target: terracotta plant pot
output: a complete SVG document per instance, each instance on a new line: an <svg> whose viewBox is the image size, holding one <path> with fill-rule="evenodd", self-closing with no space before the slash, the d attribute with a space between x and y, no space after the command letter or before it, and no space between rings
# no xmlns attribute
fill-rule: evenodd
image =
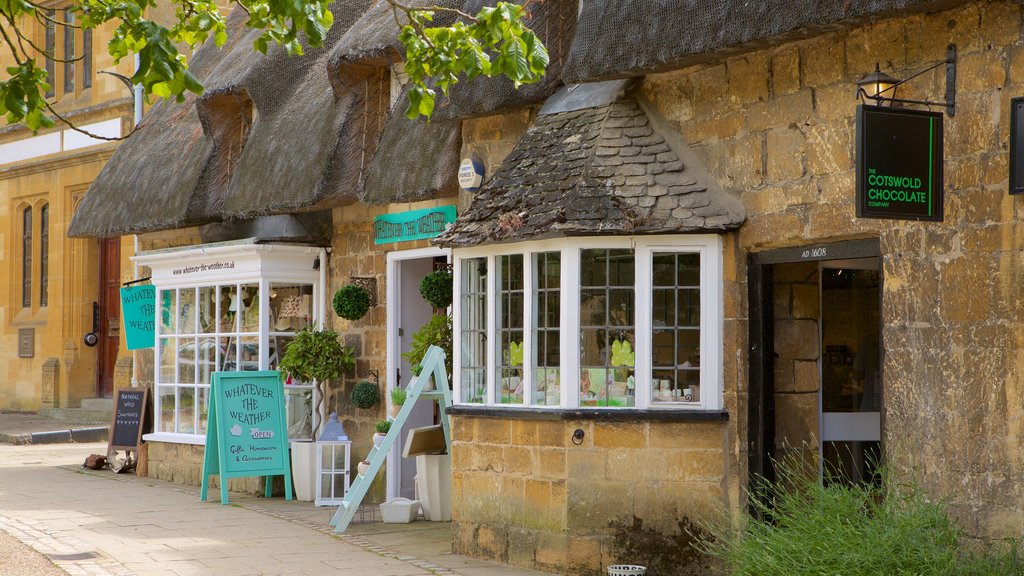
<svg viewBox="0 0 1024 576"><path fill-rule="evenodd" d="M395 405L393 404L389 409L389 413L392 419L398 418L397 417L402 407L402 405Z"/></svg>

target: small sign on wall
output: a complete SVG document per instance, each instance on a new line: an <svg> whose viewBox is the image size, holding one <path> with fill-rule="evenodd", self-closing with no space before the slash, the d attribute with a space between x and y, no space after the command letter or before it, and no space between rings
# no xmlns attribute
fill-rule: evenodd
<svg viewBox="0 0 1024 576"><path fill-rule="evenodd" d="M18 331L18 358L30 358L34 357L34 346L35 328L20 328Z"/></svg>
<svg viewBox="0 0 1024 576"><path fill-rule="evenodd" d="M942 221L944 192L943 175L943 113L860 105L857 110L856 125L856 216L864 218L873 218Z"/></svg>

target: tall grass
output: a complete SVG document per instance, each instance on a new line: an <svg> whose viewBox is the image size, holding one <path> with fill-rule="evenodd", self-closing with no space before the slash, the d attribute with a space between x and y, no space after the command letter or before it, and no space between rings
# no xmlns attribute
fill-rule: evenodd
<svg viewBox="0 0 1024 576"><path fill-rule="evenodd" d="M740 526L723 523L709 528L713 536L700 544L704 552L720 559L734 576L911 576L973 576L1024 575L1024 570L1014 545L1007 552L968 556L961 552L960 531L939 503L931 501L914 484L894 484L889 476L877 484L852 485L841 482L819 483L816 473L794 459L779 464L779 481L762 485L752 502L756 515Z"/></svg>

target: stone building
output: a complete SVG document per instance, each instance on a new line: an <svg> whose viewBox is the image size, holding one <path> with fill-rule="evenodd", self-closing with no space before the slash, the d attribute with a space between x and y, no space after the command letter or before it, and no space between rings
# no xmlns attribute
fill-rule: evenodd
<svg viewBox="0 0 1024 576"><path fill-rule="evenodd" d="M403 339L426 313L406 289L436 263L450 261L456 278L452 484L454 551L565 573L588 573L620 560L618 542L638 525L672 536L682 519L742 510L751 474L773 475L772 460L791 452L852 481L868 478L877 459L944 499L969 535L995 539L1022 533L1020 326L1024 313L1014 282L1021 272L1016 198L1008 193L1011 99L1024 95L1021 5L1005 0L950 2L899 0L872 3L720 2L714 6L546 1L531 17L553 57L545 82L522 92L482 79L457 85L431 124L412 124L374 102L398 96L394 31L377 4L339 27L336 38L292 84L298 103L258 83L217 84L276 58L247 58L203 51L194 65L214 87L197 101L153 110L154 128L181 134L178 177L142 181L145 139L122 148L77 215L72 234L107 236L142 232L143 250L252 237L271 243L287 237L265 218L323 219L326 236L291 235L313 247L330 249L328 278L312 290L318 301L358 275L377 279L377 306L360 322L328 321L360 350L356 371L329 391L326 405L342 414L359 450L367 448L371 415L348 407L348 385L378 370L383 390L401 384ZM858 81L877 65L881 70L910 80L898 88L899 99L936 102L930 125L942 133L932 192L945 200L931 216L887 219L857 217ZM433 241L376 243L374 217L452 204L459 210L455 223ZM168 466L162 475L196 481L180 452L201 453L180 438L156 436L149 452ZM102 212L111 197L127 193L140 211L161 192L177 206L145 218ZM477 158L486 178L478 192L456 191L452 178L459 158ZM379 496L406 491L396 458ZM955 69L952 94L946 90L947 68ZM256 137L265 122L274 136Z"/></svg>
<svg viewBox="0 0 1024 576"><path fill-rule="evenodd" d="M8 280L0 288L0 340L4 354L0 356L0 410L37 411L55 416L109 419L109 399L115 387L130 385L131 355L121 354L119 285L133 274L127 258L133 249L132 238L79 239L65 237L71 218L97 174L116 149L117 143L94 138L61 123L35 133L23 126L0 121L0 217L3 240L0 263ZM77 127L106 139L128 134L133 126L133 93L109 71L130 77L133 65L130 58L116 64L105 48L114 30L113 24L88 31L23 17L20 28L29 42L54 54L45 64L51 89L45 96L56 111L71 120ZM52 20L74 23L75 14L67 6L50 9ZM13 66L13 57L6 49L0 56L0 67ZM84 340L87 334L98 335L92 346Z"/></svg>

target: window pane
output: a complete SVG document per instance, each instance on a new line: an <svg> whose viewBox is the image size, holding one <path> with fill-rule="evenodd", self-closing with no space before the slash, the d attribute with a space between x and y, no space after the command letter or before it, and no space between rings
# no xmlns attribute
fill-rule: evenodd
<svg viewBox="0 0 1024 576"><path fill-rule="evenodd" d="M216 339L208 336L199 338L197 350L197 383L208 385L212 382L212 375L216 368L216 356L217 350Z"/></svg>
<svg viewBox="0 0 1024 576"><path fill-rule="evenodd" d="M312 411L312 388L307 386L289 385L285 387L285 408L289 439L295 440L302 439L312 439L312 425L311 421Z"/></svg>
<svg viewBox="0 0 1024 576"><path fill-rule="evenodd" d="M270 330L274 332L295 332L310 322L313 316L312 303L313 285L271 284L270 305Z"/></svg>
<svg viewBox="0 0 1024 576"><path fill-rule="evenodd" d="M258 284L241 285L241 300L238 306L241 317L241 332L256 333L259 328L259 288Z"/></svg>
<svg viewBox="0 0 1024 576"><path fill-rule="evenodd" d="M238 332L238 286L230 285L228 286L222 286L218 288L220 294L219 303L219 316L220 332L225 333L231 333Z"/></svg>
<svg viewBox="0 0 1024 576"><path fill-rule="evenodd" d="M558 289L561 270L559 252L548 252L533 255L533 260L535 283L537 287L534 293L534 324L533 377L532 384L534 405L560 405L560 302Z"/></svg>
<svg viewBox="0 0 1024 576"><path fill-rule="evenodd" d="M161 291L159 296L161 304L160 324L159 329L159 334L171 334L175 333L176 327L175 323L176 309L176 297L177 293L174 289L170 290Z"/></svg>
<svg viewBox="0 0 1024 576"><path fill-rule="evenodd" d="M175 414L176 405L175 392L175 388L170 386L158 386L158 404L157 409L160 415L160 432L167 432L171 433L175 432L175 425L176 421Z"/></svg>
<svg viewBox="0 0 1024 576"><path fill-rule="evenodd" d="M487 398L485 389L487 306L486 295L487 273L487 262L485 258L464 259L461 264L460 293L461 324L460 328L461 356L461 397L463 402L482 403Z"/></svg>
<svg viewBox="0 0 1024 576"><path fill-rule="evenodd" d="M259 370L259 336L242 336L240 339L240 346L239 350L240 360L236 370L245 371L255 371Z"/></svg>
<svg viewBox="0 0 1024 576"><path fill-rule="evenodd" d="M495 352L497 362L495 378L498 386L496 402L501 403L523 403L523 320L524 308L523 275L523 255L500 255L497 260L499 266L498 289L496 300L497 325L496 330L498 343Z"/></svg>
<svg viewBox="0 0 1024 576"><path fill-rule="evenodd" d="M179 391L178 408L177 412L178 416L178 432L182 433L191 434L196 433L195 417L195 389L190 387L181 387Z"/></svg>
<svg viewBox="0 0 1024 576"><path fill-rule="evenodd" d="M653 257L656 289L652 292L652 380L651 385L652 403L676 402L698 402L700 398L700 282L699 253L656 253ZM677 284L673 286L659 284L670 279Z"/></svg>
<svg viewBox="0 0 1024 576"><path fill-rule="evenodd" d="M179 298L177 330L179 334L195 334L197 331L197 322L198 314L196 302L196 290L193 288L180 289L178 294Z"/></svg>
<svg viewBox="0 0 1024 576"><path fill-rule="evenodd" d="M580 400L581 406L611 406L622 407L635 405L634 347L635 301L634 287L635 273L635 257L632 250L614 249L581 250L581 276L590 276L582 283L587 287L581 290L581 325Z"/></svg>
<svg viewBox="0 0 1024 576"><path fill-rule="evenodd" d="M82 82L83 88L89 88L92 84L93 63L92 46L92 29L85 29L83 32L83 73Z"/></svg>
<svg viewBox="0 0 1024 576"><path fill-rule="evenodd" d="M63 57L64 61L64 93L73 93L75 89L75 31L76 29L70 26L64 26L64 52ZM73 25L75 21L75 14L69 9L65 9L63 12L64 21Z"/></svg>
<svg viewBox="0 0 1024 576"><path fill-rule="evenodd" d="M56 79L55 74L55 62L54 58L55 54L56 30L53 22L56 18L56 14L54 10L50 10L45 13L48 19L45 23L45 42L47 82L50 87L46 92L45 96L49 98L54 96Z"/></svg>
<svg viewBox="0 0 1024 576"><path fill-rule="evenodd" d="M177 347L177 339L173 338L161 338L159 342L160 363L159 374L159 382L169 384L176 383L176 369L177 361L176 357Z"/></svg>
<svg viewBox="0 0 1024 576"><path fill-rule="evenodd" d="M40 215L40 307L48 307L48 235L49 231L48 214L48 205L44 205L41 210Z"/></svg>
<svg viewBox="0 0 1024 576"><path fill-rule="evenodd" d="M199 411L197 425L198 423L198 428L197 433L201 434L205 434L207 430L209 406L210 389L207 387L199 387L197 390L198 397L197 402L197 406Z"/></svg>
<svg viewBox="0 0 1024 576"><path fill-rule="evenodd" d="M179 344L178 353L178 382L191 384L195 383L196 361L196 351L197 343L194 338L181 338L177 340Z"/></svg>
<svg viewBox="0 0 1024 576"><path fill-rule="evenodd" d="M216 288L211 286L199 288L198 306L199 314L199 333L204 334L211 334L216 332L217 328L217 305Z"/></svg>
<svg viewBox="0 0 1024 576"><path fill-rule="evenodd" d="M31 308L32 258L32 209L29 207L24 209L23 214L22 273L22 308Z"/></svg>

